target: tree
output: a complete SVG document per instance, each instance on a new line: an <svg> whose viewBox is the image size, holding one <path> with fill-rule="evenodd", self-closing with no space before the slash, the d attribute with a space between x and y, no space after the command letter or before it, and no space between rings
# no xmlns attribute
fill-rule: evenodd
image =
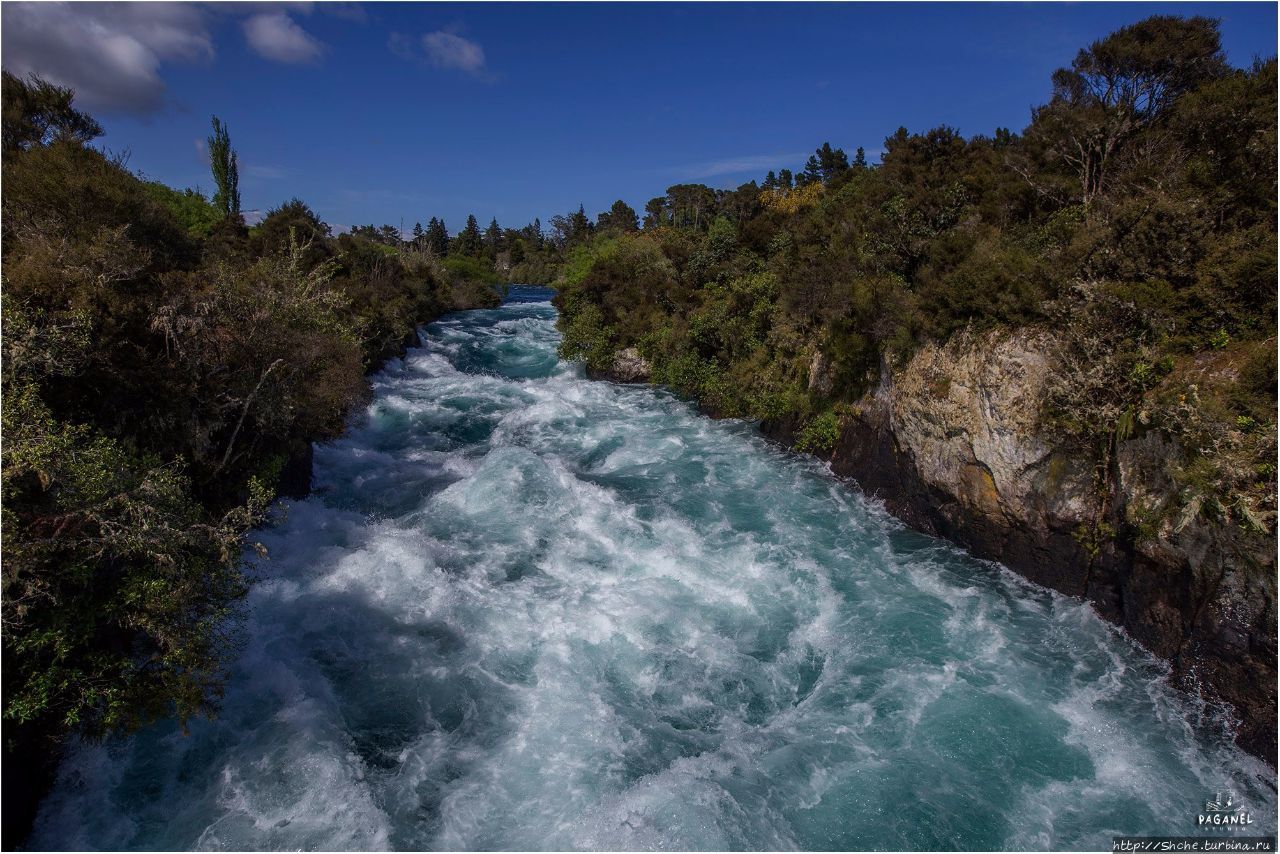
<svg viewBox="0 0 1280 854"><path fill-rule="evenodd" d="M484 235L484 243L486 251L492 255L496 255L501 248L502 240L502 231L495 217L486 229Z"/></svg>
<svg viewBox="0 0 1280 854"><path fill-rule="evenodd" d="M412 231L412 241L415 248L421 249L423 245L425 232L420 222L415 222Z"/></svg>
<svg viewBox="0 0 1280 854"><path fill-rule="evenodd" d="M1216 21L1202 17L1153 16L1116 32L1080 51L1069 68L1059 69L1053 74L1053 96L1050 103L1035 111L1029 132L1077 174L1081 202L1088 213L1100 193L1106 189L1112 168L1120 149L1142 130L1154 123L1176 98L1200 84L1227 72Z"/></svg>
<svg viewBox="0 0 1280 854"><path fill-rule="evenodd" d="M867 163L865 155L865 151L863 147L859 146L856 150L853 164L853 168L861 170L867 168Z"/></svg>
<svg viewBox="0 0 1280 854"><path fill-rule="evenodd" d="M450 238L444 220L431 217L425 232L426 247L434 256L443 257L447 255L449 247Z"/></svg>
<svg viewBox="0 0 1280 854"><path fill-rule="evenodd" d="M586 216L584 206L580 204L579 209L571 214L569 218L570 232L571 239L584 237L590 233L593 227L588 217Z"/></svg>
<svg viewBox="0 0 1280 854"><path fill-rule="evenodd" d="M645 207L644 228L652 228L667 224L669 220L669 214L666 207L666 197L655 197L646 203Z"/></svg>
<svg viewBox="0 0 1280 854"><path fill-rule="evenodd" d="M824 142L816 153L818 161L821 179L828 184L848 170L850 166L847 155L842 148L832 148L829 142Z"/></svg>
<svg viewBox="0 0 1280 854"><path fill-rule="evenodd" d="M782 189L791 189L793 186L793 173L787 169L783 169L779 171L778 178L778 186Z"/></svg>
<svg viewBox="0 0 1280 854"><path fill-rule="evenodd" d="M758 210L760 206L760 192L762 188L752 181L743 184L734 190L724 192L718 203L719 210L725 215L740 223L752 217Z"/></svg>
<svg viewBox="0 0 1280 854"><path fill-rule="evenodd" d="M681 226L691 226L696 229L709 222L714 213L715 205L715 193L711 188L701 184L678 184L667 188L667 205L671 211L674 224Z"/></svg>
<svg viewBox="0 0 1280 854"><path fill-rule="evenodd" d="M833 149L829 142L824 142L807 160L804 171L797 178L797 185L803 186L813 183L820 182L827 185L850 168L848 158L843 149L837 148Z"/></svg>
<svg viewBox="0 0 1280 854"><path fill-rule="evenodd" d="M68 140L82 145L101 135L103 131L100 125L90 116L72 108L73 90L53 85L33 74L26 82L8 72L3 72L3 148L6 153L25 149L35 145L46 145L55 140Z"/></svg>
<svg viewBox="0 0 1280 854"><path fill-rule="evenodd" d="M306 203L295 197L268 212L262 222L252 230L254 249L260 254L288 251L295 243L301 252L301 264L308 269L314 268L332 254L327 242L331 230Z"/></svg>
<svg viewBox="0 0 1280 854"><path fill-rule="evenodd" d="M816 155L810 155L803 170L796 180L797 185L804 186L813 183L821 182L822 178L822 168Z"/></svg>
<svg viewBox="0 0 1280 854"><path fill-rule="evenodd" d="M208 150L213 176L217 189L213 199L213 204L228 216L238 216L240 212L240 197L238 189L238 167L237 154L231 147L228 128L214 115L212 121L213 134L207 139Z"/></svg>
<svg viewBox="0 0 1280 854"><path fill-rule="evenodd" d="M601 213L598 218L599 229L630 233L637 231L639 227L637 215L634 209L620 199L615 201L608 212Z"/></svg>
<svg viewBox="0 0 1280 854"><path fill-rule="evenodd" d="M481 254L483 247L483 238L475 216L469 215L463 230L458 234L454 241L453 251L458 254L466 256L477 256Z"/></svg>

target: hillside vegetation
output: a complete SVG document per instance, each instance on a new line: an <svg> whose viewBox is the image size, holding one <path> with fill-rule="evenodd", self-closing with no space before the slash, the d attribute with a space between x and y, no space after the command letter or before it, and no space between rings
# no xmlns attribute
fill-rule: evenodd
<svg viewBox="0 0 1280 854"><path fill-rule="evenodd" d="M798 174L783 170L730 191L680 184L646 204L643 229L614 214L572 243L558 286L564 356L608 372L618 353L632 347L651 367L651 379L695 399L716 415L796 422L799 448L825 454L834 446L851 404L927 342L943 343L960 331L1040 326L1056 331L1058 372L1043 402L1043 418L1058 440L1107 467L1117 439L1156 429L1175 439L1191 456L1179 473L1182 512L1207 514L1255 530L1274 530L1276 433L1276 60L1258 61L1243 71L1227 65L1213 20L1157 16L1122 29L1080 51L1070 66L1054 73L1049 98L1020 134L1004 129L967 139L949 126L913 134L902 128L886 139L878 166L824 143Z"/></svg>
<svg viewBox="0 0 1280 854"><path fill-rule="evenodd" d="M96 737L163 717L214 713L236 637L236 611L252 580L242 556L277 492L305 493L310 479L310 442L336 437L368 391L365 375L412 340L415 326L449 310L497 304L494 265L450 265L419 246L390 247L353 234L336 236L301 200L285 202L248 229L239 213L234 152L216 120L214 142L226 142L216 199L142 180L90 142L102 132L95 120L73 108L71 91L5 74L3 86L3 695L7 793L39 794L38 774L67 733ZM21 823L17 811L6 816L6 831Z"/></svg>

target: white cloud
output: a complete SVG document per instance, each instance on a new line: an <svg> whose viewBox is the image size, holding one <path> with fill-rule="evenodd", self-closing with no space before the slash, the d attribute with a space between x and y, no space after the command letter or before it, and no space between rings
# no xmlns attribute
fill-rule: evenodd
<svg viewBox="0 0 1280 854"><path fill-rule="evenodd" d="M266 58L283 63L304 63L316 61L324 53L324 46L304 30L285 12L271 12L254 15L246 20L243 25L246 40L255 51Z"/></svg>
<svg viewBox="0 0 1280 854"><path fill-rule="evenodd" d="M428 60L437 67L458 69L470 74L481 74L485 68L485 57L483 49L478 43L446 31L435 31L422 36L422 44Z"/></svg>
<svg viewBox="0 0 1280 854"><path fill-rule="evenodd" d="M487 68L484 50L479 43L447 30L438 30L415 37L393 32L388 39L388 47L394 55L403 59L422 64L428 64L440 68L459 70L483 80L493 81L498 77Z"/></svg>
<svg viewBox="0 0 1280 854"><path fill-rule="evenodd" d="M3 68L19 76L38 74L50 82L75 89L77 105L91 110L143 113L156 111L164 105L165 87L158 70L163 62L196 63L209 61L215 55L205 10L200 7L181 3L57 3L7 2L1 7Z"/></svg>
<svg viewBox="0 0 1280 854"><path fill-rule="evenodd" d="M802 160L806 155L802 153L787 153L781 154L754 155L730 158L690 165L678 171L690 178L705 178L723 175L760 172L782 168L794 168L794 163Z"/></svg>

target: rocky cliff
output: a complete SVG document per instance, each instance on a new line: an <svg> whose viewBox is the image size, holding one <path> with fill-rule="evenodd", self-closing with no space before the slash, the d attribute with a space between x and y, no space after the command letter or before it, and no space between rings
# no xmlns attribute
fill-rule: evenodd
<svg viewBox="0 0 1280 854"><path fill-rule="evenodd" d="M956 336L945 346L927 346L897 370L883 369L878 387L863 397L843 419L840 437L830 456L834 472L850 477L911 525L962 544L978 556L998 560L1037 583L1088 600L1106 617L1172 665L1174 680L1212 702L1230 704L1238 721L1237 738L1242 747L1274 764L1276 748L1276 544L1274 531L1252 531L1187 505L1174 479L1182 449L1155 430L1115 441L1107 454L1092 454L1057 443L1040 418L1046 382L1054 368L1048 330ZM764 432L788 444L794 439L796 423L765 422ZM822 359L814 359L813 373L823 371Z"/></svg>

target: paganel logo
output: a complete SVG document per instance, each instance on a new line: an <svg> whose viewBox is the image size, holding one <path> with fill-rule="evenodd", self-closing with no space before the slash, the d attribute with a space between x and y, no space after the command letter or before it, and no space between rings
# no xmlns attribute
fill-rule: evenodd
<svg viewBox="0 0 1280 854"><path fill-rule="evenodd" d="M1254 823L1253 818L1244 805L1235 803L1233 794L1218 792L1213 799L1205 802L1203 812L1197 816L1197 826L1245 827Z"/></svg>

